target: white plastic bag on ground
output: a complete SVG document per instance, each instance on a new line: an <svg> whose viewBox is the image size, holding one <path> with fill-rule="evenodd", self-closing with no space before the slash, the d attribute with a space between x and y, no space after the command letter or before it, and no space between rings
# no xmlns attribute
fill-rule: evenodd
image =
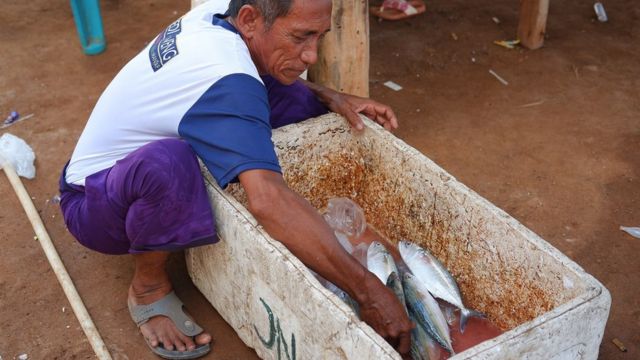
<svg viewBox="0 0 640 360"><path fill-rule="evenodd" d="M6 133L0 137L0 156L12 165L18 175L32 180L35 176L35 168L34 164L35 156L34 152L26 142L20 138L8 133ZM0 167L2 162L0 161Z"/></svg>

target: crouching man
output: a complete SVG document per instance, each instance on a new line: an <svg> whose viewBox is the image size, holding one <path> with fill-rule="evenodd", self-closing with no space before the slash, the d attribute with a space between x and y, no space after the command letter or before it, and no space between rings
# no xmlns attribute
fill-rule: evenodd
<svg viewBox="0 0 640 360"><path fill-rule="evenodd" d="M331 230L313 206L285 185L271 139L272 128L319 115L330 110L340 113L358 130L364 126L356 113L364 113L389 130L398 126L391 108L371 100L339 93L317 85L299 81L298 76L317 60L318 43L331 26L331 0L230 0L213 0L194 9L162 31L154 41L123 68L100 97L60 179L61 205L68 230L85 246L105 254L131 254L136 268L127 296L131 315L152 351L165 358L195 358L209 352L212 337L183 312L180 300L175 296L165 268L170 252L217 242L215 224L197 159L201 159L221 187L239 181L247 194L250 212L271 236L280 241L307 266L343 289L360 304L361 318L403 354L409 353L411 323L398 300L380 281L342 249Z"/></svg>

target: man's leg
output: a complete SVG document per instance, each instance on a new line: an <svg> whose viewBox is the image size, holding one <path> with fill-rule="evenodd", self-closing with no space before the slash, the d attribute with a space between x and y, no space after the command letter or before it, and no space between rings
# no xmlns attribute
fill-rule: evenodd
<svg viewBox="0 0 640 360"><path fill-rule="evenodd" d="M150 143L133 152L110 168L89 176L85 182L85 187L72 186L61 180L61 204L66 224L74 236L86 247L107 254L132 254L135 264L135 270L128 297L131 305L148 305L164 298L173 290L165 268L169 252L216 242L214 220L197 159L189 145L177 139L166 139ZM141 332L151 345L162 343L165 349L182 351L211 341L211 336L206 333L197 334L194 340L180 332L173 322L165 316L157 315L140 325Z"/></svg>
<svg viewBox="0 0 640 360"><path fill-rule="evenodd" d="M132 282L129 289L128 300L132 305L147 305L157 301L164 297L172 291L172 287L166 269L167 260L170 253L159 251L138 254L134 254L135 270ZM169 318L162 316L156 316L140 326L140 330L145 339L154 347L162 344L165 349L183 351L195 349L197 345L204 345L211 342L211 335L205 332L201 333L195 337L195 341L178 330L175 325Z"/></svg>

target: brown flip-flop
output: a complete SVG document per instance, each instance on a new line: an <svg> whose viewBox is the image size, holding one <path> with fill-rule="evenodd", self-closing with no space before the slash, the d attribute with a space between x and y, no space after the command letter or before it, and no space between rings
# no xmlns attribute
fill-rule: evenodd
<svg viewBox="0 0 640 360"><path fill-rule="evenodd" d="M405 19L424 13L426 10L426 6L422 0L385 0L381 6L370 6L370 13L375 16L385 20L392 20L392 21Z"/></svg>

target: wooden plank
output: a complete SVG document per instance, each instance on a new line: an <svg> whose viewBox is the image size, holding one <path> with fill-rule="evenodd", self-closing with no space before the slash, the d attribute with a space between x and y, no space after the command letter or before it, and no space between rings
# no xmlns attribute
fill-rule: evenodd
<svg viewBox="0 0 640 360"><path fill-rule="evenodd" d="M325 37L319 48L318 55L318 62L310 67L308 75L309 80L339 91L365 97L369 97L369 31L368 0L333 0L332 29Z"/></svg>
<svg viewBox="0 0 640 360"><path fill-rule="evenodd" d="M520 40L522 45L530 49L537 49L543 46L546 27L549 3L549 0L521 0L520 19L518 29L518 37Z"/></svg>

